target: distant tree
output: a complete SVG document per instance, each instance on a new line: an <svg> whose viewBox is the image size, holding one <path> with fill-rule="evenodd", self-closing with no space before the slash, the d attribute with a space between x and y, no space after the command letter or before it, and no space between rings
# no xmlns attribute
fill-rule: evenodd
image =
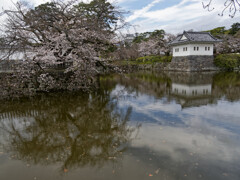
<svg viewBox="0 0 240 180"><path fill-rule="evenodd" d="M122 27L118 22L119 22L119 19L122 23L122 25L125 25L125 21L124 23L122 16L124 12L121 11L116 7L112 4L110 3L106 0L94 0L89 3L80 2L79 4L74 7L81 13L90 21L93 21L98 23L94 25L98 25L99 27L100 28L111 31L114 31Z"/></svg>
<svg viewBox="0 0 240 180"><path fill-rule="evenodd" d="M219 38L223 41L219 43L218 43L215 45L216 53L217 54L235 53L240 53L240 35L239 37L235 35L233 36L229 34L225 34L223 35L219 35Z"/></svg>
<svg viewBox="0 0 240 180"><path fill-rule="evenodd" d="M151 35L152 32L143 32L145 33L141 33L136 36L133 41L133 43L139 43L143 41L147 41Z"/></svg>
<svg viewBox="0 0 240 180"><path fill-rule="evenodd" d="M170 54L170 50L168 46L169 42L174 40L175 36L171 34L167 33L163 30L156 30L152 32L143 32L145 33L136 34L136 36L131 45L127 46L120 46L117 51L113 53L113 55L116 59L123 60L123 59L128 60L135 60L140 57L146 56L157 55L168 55Z"/></svg>
<svg viewBox="0 0 240 180"><path fill-rule="evenodd" d="M157 55L161 55L166 54L164 55L169 55L170 51L169 53L168 42L169 42L173 40L174 36L170 34L168 34L163 30L154 30L156 31L142 33L137 37L135 38L134 42L138 47L138 52L139 56Z"/></svg>
<svg viewBox="0 0 240 180"><path fill-rule="evenodd" d="M238 32L234 35L236 38L240 38L240 30L238 30Z"/></svg>
<svg viewBox="0 0 240 180"><path fill-rule="evenodd" d="M234 23L231 27L229 34L232 34L233 35L237 33L240 29L240 23Z"/></svg>
<svg viewBox="0 0 240 180"><path fill-rule="evenodd" d="M164 38L165 32L165 31L161 29L162 30L156 30L151 33L150 37L159 38Z"/></svg>
<svg viewBox="0 0 240 180"><path fill-rule="evenodd" d="M216 28L215 28L211 30L207 31L208 32L209 32L213 35L215 36L225 34L229 31L224 28L226 27L218 27Z"/></svg>
<svg viewBox="0 0 240 180"><path fill-rule="evenodd" d="M153 38L163 39L165 34L165 31L163 30L156 30L152 32L146 32L138 34L133 41L135 43L139 43L143 41L147 41Z"/></svg>
<svg viewBox="0 0 240 180"><path fill-rule="evenodd" d="M234 17L238 10L239 12L240 10L240 0L225 0L224 7L224 8L220 14L218 15L223 16L225 12L226 11L228 10L229 11L229 15L232 19ZM206 3L201 3L203 4L203 8L205 9L209 9L207 10L210 11L214 10L214 7L212 7L212 1L214 0L207 0L210 2Z"/></svg>

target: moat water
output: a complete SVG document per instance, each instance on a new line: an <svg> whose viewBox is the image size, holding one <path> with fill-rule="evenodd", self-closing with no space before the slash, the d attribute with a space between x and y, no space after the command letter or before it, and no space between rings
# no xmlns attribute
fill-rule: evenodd
<svg viewBox="0 0 240 180"><path fill-rule="evenodd" d="M164 73L140 72L125 75L113 75L101 77L100 84L100 89L96 92L88 94L71 93L43 94L30 98L24 98L0 102L0 180L7 180L113 180L143 180L147 179L176 180L186 179L191 180L199 179L210 180L240 180L240 73L184 73L168 72Z"/></svg>

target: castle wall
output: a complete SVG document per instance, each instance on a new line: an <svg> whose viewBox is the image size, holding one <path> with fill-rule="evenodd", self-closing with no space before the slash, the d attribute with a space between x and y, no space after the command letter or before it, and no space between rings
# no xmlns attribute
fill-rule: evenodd
<svg viewBox="0 0 240 180"><path fill-rule="evenodd" d="M218 69L214 64L214 57L212 56L183 56L179 57L174 57L172 58L172 62L165 68L164 68L165 70L182 71L207 71L218 70Z"/></svg>

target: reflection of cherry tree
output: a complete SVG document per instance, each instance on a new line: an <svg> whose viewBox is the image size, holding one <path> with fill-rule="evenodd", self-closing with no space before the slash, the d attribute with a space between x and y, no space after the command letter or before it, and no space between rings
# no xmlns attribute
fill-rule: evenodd
<svg viewBox="0 0 240 180"><path fill-rule="evenodd" d="M131 111L130 107L126 113L120 113L117 109L117 104L111 101L109 95L105 91L105 94L100 95L96 93L88 96L70 95L60 97L39 97L30 101L25 101L21 103L13 103L13 105L5 106L2 111L13 117L1 122L0 128L7 132L7 136L9 136L8 143L3 145L6 151L10 152L15 155L16 159L24 160L28 163L39 164L46 164L61 163L63 169L67 169L77 167L82 167L87 165L96 166L100 166L108 161L113 161L117 160L125 149L127 144L131 139L134 128L128 127L127 124Z"/></svg>

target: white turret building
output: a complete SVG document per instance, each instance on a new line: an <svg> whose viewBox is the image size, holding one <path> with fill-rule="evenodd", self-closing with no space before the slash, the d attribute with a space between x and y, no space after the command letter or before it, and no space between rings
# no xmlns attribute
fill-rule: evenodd
<svg viewBox="0 0 240 180"><path fill-rule="evenodd" d="M216 43L222 41L214 37L208 32L188 32L184 31L183 34L177 36L177 38L171 42L169 44L172 49L172 52L173 56L172 61L168 67L169 70L188 71L204 71L215 70L217 69L215 65L214 64L214 43Z"/></svg>
<svg viewBox="0 0 240 180"><path fill-rule="evenodd" d="M207 32L188 32L184 31L183 34L179 35L175 40L170 43L173 49L173 57L186 56L195 56L193 55L202 56L213 56L214 44L215 43L220 41Z"/></svg>

